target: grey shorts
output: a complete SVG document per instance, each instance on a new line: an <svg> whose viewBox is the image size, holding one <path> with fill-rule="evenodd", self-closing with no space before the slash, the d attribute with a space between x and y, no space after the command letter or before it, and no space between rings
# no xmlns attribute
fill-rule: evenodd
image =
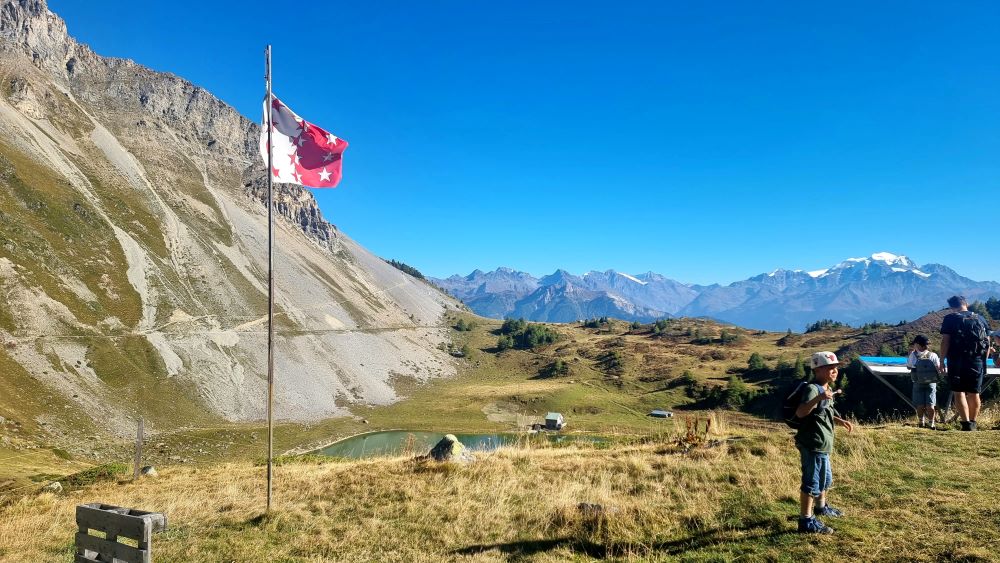
<svg viewBox="0 0 1000 563"><path fill-rule="evenodd" d="M915 383L914 382L911 396L913 404L917 407L928 406L935 406L936 402L936 383L923 384Z"/></svg>

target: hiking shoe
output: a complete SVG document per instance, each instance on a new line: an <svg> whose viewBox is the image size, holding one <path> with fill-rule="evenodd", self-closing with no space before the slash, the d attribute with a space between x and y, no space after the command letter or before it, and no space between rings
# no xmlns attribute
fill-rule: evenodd
<svg viewBox="0 0 1000 563"><path fill-rule="evenodd" d="M825 516L837 518L841 517L845 514L842 511L827 504L826 506L818 508L814 511L816 516Z"/></svg>
<svg viewBox="0 0 1000 563"><path fill-rule="evenodd" d="M961 421L961 431L970 431L974 428L972 428L972 423L968 421Z"/></svg>
<svg viewBox="0 0 1000 563"><path fill-rule="evenodd" d="M831 534L835 531L814 517L810 517L808 518L800 518L798 522L798 533L824 534Z"/></svg>
<svg viewBox="0 0 1000 563"><path fill-rule="evenodd" d="M975 431L977 430L977 426L976 421L969 421L969 430L971 431Z"/></svg>

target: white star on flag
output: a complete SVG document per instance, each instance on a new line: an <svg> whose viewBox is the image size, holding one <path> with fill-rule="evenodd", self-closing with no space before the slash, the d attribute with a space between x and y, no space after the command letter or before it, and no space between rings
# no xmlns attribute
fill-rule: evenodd
<svg viewBox="0 0 1000 563"><path fill-rule="evenodd" d="M272 179L278 182L292 183L314 188L335 187L342 177L342 156L349 143L317 126L302 119L276 98L272 96L271 129ZM260 143L261 156L267 161L267 107L265 104Z"/></svg>

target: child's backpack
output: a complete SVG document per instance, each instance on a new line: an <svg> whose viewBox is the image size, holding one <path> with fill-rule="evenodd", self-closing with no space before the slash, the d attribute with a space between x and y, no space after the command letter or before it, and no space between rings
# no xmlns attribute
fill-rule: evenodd
<svg viewBox="0 0 1000 563"><path fill-rule="evenodd" d="M914 366L911 370L911 380L916 384L927 384L937 382L938 378L938 372L937 368L931 359L929 352L924 352L917 354Z"/></svg>
<svg viewBox="0 0 1000 563"><path fill-rule="evenodd" d="M785 398L782 405L782 419L789 427L798 429L801 425L803 419L796 416L796 411L803 401L803 397L810 384L806 379L802 379L789 386L785 394Z"/></svg>
<svg viewBox="0 0 1000 563"><path fill-rule="evenodd" d="M985 356L989 346L989 328L987 322L975 312L969 311L959 313L960 321L953 339L952 345L960 351L960 355L969 358L981 358Z"/></svg>

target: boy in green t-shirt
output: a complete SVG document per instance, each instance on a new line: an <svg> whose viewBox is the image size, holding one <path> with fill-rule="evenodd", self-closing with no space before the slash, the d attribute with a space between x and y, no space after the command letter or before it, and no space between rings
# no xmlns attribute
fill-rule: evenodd
<svg viewBox="0 0 1000 563"><path fill-rule="evenodd" d="M802 400L795 414L802 421L795 437L795 443L800 452L802 472L800 496L800 516L797 531L805 533L833 533L833 529L818 520L816 516L841 517L843 512L827 504L827 492L832 484L832 472L830 461L834 439L834 425L840 425L850 433L853 427L850 422L839 417L833 407L834 392L829 388L837 380L839 363L835 354L828 352L819 352L812 355L810 363L813 373L813 381L802 394Z"/></svg>

